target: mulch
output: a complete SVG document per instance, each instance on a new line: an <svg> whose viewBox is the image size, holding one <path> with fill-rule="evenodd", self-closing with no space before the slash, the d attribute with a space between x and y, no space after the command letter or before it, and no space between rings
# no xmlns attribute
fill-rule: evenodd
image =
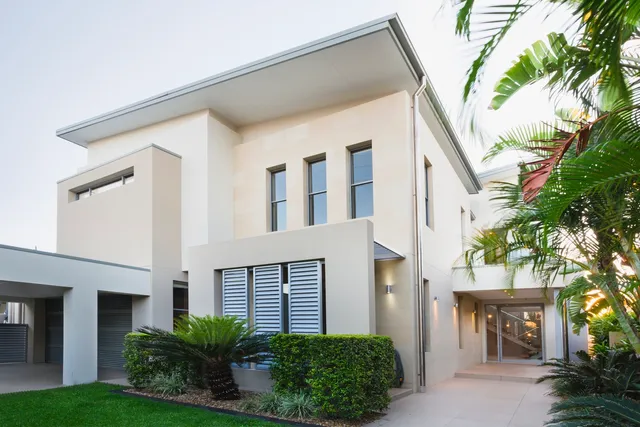
<svg viewBox="0 0 640 427"><path fill-rule="evenodd" d="M317 427L358 427L376 420L384 414L371 414L358 420L340 420L315 418L302 420L296 419L278 417L270 413L248 412L242 411L238 408L243 400L256 394L251 392L241 391L242 399L228 401L214 400L209 390L196 389L192 389L181 395L168 395L166 396L143 389L135 389L132 388L128 389L113 391L116 393L145 398L156 401L169 402L185 406L194 407L224 414L248 417L287 425Z"/></svg>

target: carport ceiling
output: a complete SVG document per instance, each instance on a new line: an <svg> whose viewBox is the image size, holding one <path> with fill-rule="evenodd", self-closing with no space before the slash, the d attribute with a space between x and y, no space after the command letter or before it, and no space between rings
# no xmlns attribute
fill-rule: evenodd
<svg viewBox="0 0 640 427"><path fill-rule="evenodd" d="M65 290L70 288L19 282L0 281L0 300L10 300L12 298L46 298L62 296Z"/></svg>

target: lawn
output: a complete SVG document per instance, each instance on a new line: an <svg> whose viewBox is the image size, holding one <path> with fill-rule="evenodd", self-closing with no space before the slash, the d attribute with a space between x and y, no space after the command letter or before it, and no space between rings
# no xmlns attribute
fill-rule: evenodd
<svg viewBox="0 0 640 427"><path fill-rule="evenodd" d="M149 401L140 398L124 396L109 392L120 387L101 383L37 391L0 395L0 426L11 426L47 427L56 426L172 426L187 426L234 427L245 426L249 427L276 426L277 424L259 420L214 413L209 411L166 403Z"/></svg>

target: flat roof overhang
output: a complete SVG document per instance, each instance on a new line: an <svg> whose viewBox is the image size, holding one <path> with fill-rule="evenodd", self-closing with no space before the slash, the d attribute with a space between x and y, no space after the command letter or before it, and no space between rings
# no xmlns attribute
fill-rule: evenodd
<svg viewBox="0 0 640 427"><path fill-rule="evenodd" d="M420 78L426 73L397 15L392 15L362 25L164 93L58 130L57 136L84 147L94 141L198 111L209 109L228 124L236 128L322 108L379 97L401 91L412 94L419 85ZM477 193L482 186L430 81L420 101L420 112L469 193Z"/></svg>
<svg viewBox="0 0 640 427"><path fill-rule="evenodd" d="M18 301L14 298L45 298L63 295L65 291L78 287L87 287L99 292L107 292L143 296L149 296L151 290L150 269L78 257L40 251L4 245L0 245L0 300Z"/></svg>

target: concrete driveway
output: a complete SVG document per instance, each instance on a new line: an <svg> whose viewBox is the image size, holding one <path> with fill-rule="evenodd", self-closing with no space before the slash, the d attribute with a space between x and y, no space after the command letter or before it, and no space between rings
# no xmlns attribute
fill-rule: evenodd
<svg viewBox="0 0 640 427"><path fill-rule="evenodd" d="M541 427L548 418L547 412L555 399L545 395L549 387L545 384L534 384L527 382L500 381L481 379L454 378L428 388L426 393L412 395L393 402L387 415L369 426L397 426L410 427L414 426L437 427Z"/></svg>
<svg viewBox="0 0 640 427"><path fill-rule="evenodd" d="M62 386L62 366L53 364L39 363L41 364L0 364L0 394L34 390L40 390L54 388ZM99 369L98 374L99 380L112 383L126 385L126 375L123 370L105 369Z"/></svg>
<svg viewBox="0 0 640 427"><path fill-rule="evenodd" d="M0 364L0 394L24 391L48 389L62 386L62 369L61 365L47 364L43 363L41 364Z"/></svg>

